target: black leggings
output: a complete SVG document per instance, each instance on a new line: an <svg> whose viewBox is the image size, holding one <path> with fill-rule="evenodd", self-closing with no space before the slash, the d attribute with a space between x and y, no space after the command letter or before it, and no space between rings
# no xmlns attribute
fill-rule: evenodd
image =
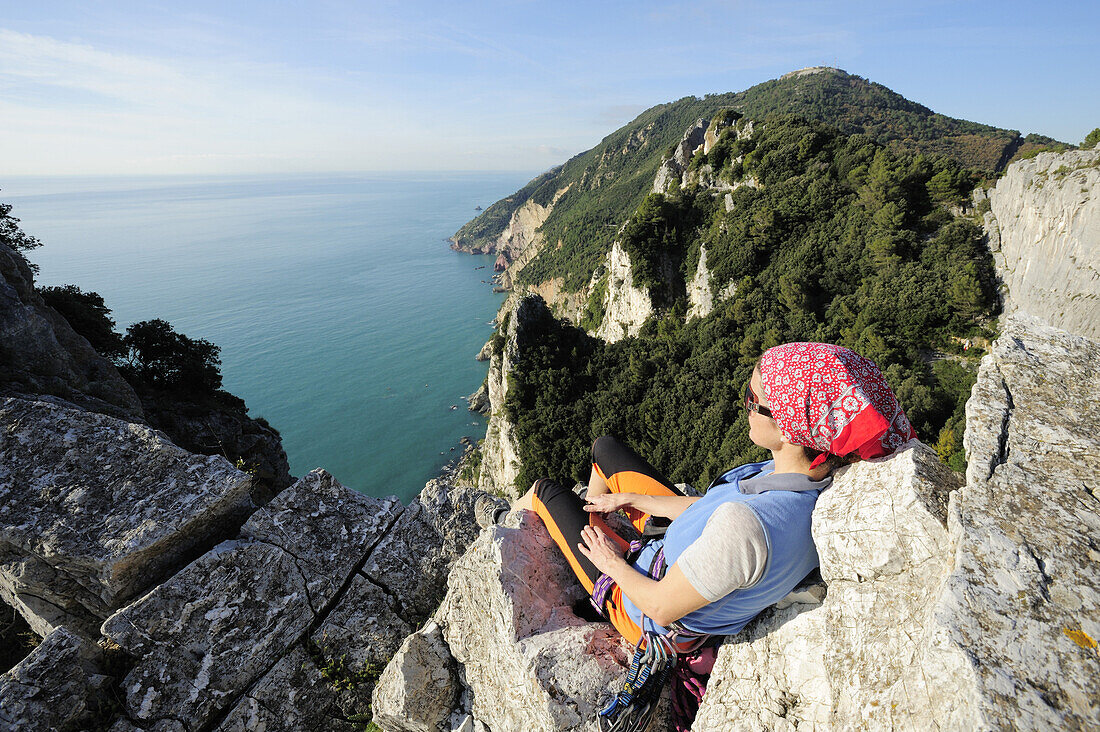
<svg viewBox="0 0 1100 732"><path fill-rule="evenodd" d="M626 551L628 543L612 531L598 514L591 514L582 509L586 502L571 490L549 479L541 479L535 483L533 505L582 584L590 592L601 573L590 561L575 549L581 541L581 529L591 524L601 528ZM628 492L655 495L684 495L643 458L630 448L610 435L597 438L592 447L593 470L606 481L611 493ZM640 631L621 609L620 595L617 586L607 604L608 616L623 636L636 644ZM638 532L642 530L649 515L630 509L626 511ZM653 519L660 522L668 523L668 519Z"/></svg>

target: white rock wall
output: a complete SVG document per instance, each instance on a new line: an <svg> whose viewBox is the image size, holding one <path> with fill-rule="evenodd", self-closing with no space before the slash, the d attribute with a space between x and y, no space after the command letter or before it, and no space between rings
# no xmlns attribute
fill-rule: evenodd
<svg viewBox="0 0 1100 732"><path fill-rule="evenodd" d="M1100 343L1045 325L1034 318L1016 315L1004 322L1001 336L983 361L967 410L967 484L952 501L948 524L957 559L936 612L952 639L974 661L983 720L998 729L1100 729L1100 658L1095 643L1100 637L1100 418L1095 399L1100 392Z"/></svg>
<svg viewBox="0 0 1100 732"><path fill-rule="evenodd" d="M607 257L607 269L609 274L608 291L605 297L605 313L604 318L596 332L597 336L609 342L614 342L637 335L646 319L653 315L654 311L649 291L643 287L635 287L630 257L616 240Z"/></svg>
<svg viewBox="0 0 1100 732"><path fill-rule="evenodd" d="M521 495L514 485L522 465L514 426L503 411L509 385L509 378L517 352L517 328L531 307L542 306L542 300L536 296L509 298L513 303L508 320L508 325L502 350L492 354L487 381L491 411L482 448L482 460L477 487L486 491L505 494L515 498Z"/></svg>
<svg viewBox="0 0 1100 732"><path fill-rule="evenodd" d="M713 295L711 289L711 276L707 266L707 251L705 246L701 246L698 264L695 274L687 284L687 295L689 303L689 308L686 316L686 320L705 317L713 311Z"/></svg>
<svg viewBox="0 0 1100 732"><path fill-rule="evenodd" d="M952 552L943 520L948 493L960 483L929 448L916 442L890 460L864 463L849 467L820 498L814 514L814 537L821 559L821 573L829 588L823 604L816 606L804 602L765 612L743 632L723 645L693 730L712 731L735 729L967 729L974 723L973 682L965 658L956 648L939 646L930 626L937 594L951 566ZM941 703L945 697L955 700L953 706Z"/></svg>
<svg viewBox="0 0 1100 732"><path fill-rule="evenodd" d="M987 215L986 224L998 271L1007 288L1006 311L1023 310L1070 332L1094 338L1100 337L1100 150L1041 153L1034 158L1014 163L989 193L992 216Z"/></svg>

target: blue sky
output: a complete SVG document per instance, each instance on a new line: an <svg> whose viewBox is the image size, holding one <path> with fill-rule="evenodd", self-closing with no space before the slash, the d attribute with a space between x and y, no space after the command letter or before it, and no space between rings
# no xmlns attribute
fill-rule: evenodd
<svg viewBox="0 0 1100 732"><path fill-rule="evenodd" d="M182 174L419 169L541 170L589 147L649 106L691 95L739 90L805 66L831 65L868 78L947 115L1078 142L1100 122L1100 3L1094 2L764 2L349 2L46 2L5 2L0 18L0 174Z"/></svg>

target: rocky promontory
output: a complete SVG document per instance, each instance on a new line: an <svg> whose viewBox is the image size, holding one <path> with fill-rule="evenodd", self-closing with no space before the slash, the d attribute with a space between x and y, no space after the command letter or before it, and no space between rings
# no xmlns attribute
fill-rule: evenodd
<svg viewBox="0 0 1100 732"><path fill-rule="evenodd" d="M61 694L86 701L66 709L58 728L77 729L114 722L117 729L356 729L356 720L368 719L373 681L404 639L439 604L449 566L478 534L473 512L478 490L457 490L435 480L407 507L392 498L371 498L347 489L322 469L314 470L267 503L250 493L252 479L222 458L190 455L142 425L46 403L9 398L0 409L0 591L46 640L0 682L4 710L30 710ZM56 670L53 655L70 648L83 660L79 679L71 662ZM17 716L21 728L36 718Z"/></svg>

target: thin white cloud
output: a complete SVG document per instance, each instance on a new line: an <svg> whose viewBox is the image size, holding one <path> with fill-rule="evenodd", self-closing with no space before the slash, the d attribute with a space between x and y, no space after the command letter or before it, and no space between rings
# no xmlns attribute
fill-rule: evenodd
<svg viewBox="0 0 1100 732"><path fill-rule="evenodd" d="M60 41L49 37L32 35L0 28L0 79L6 84L29 82L43 87L85 91L111 99L139 105L162 96L169 90L174 90L178 97L194 96L198 91L193 80L178 70L155 60L98 50L86 44ZM42 102L49 104L49 95L42 95Z"/></svg>
<svg viewBox="0 0 1100 732"><path fill-rule="evenodd" d="M155 172L174 160L191 169L230 170L234 162L266 160L317 160L317 149L339 139L355 146L351 151L370 149L365 139L381 131L388 119L360 100L336 101L324 87L334 81L319 73L306 74L277 64L186 58L163 59L103 50L87 44L0 29L0 87L6 91L0 99L0 115L5 121L6 134L0 138L0 154L9 173L57 173L120 170L137 165L135 172ZM369 87L360 86L350 97L370 95ZM359 165L369 166L369 156L359 155Z"/></svg>

